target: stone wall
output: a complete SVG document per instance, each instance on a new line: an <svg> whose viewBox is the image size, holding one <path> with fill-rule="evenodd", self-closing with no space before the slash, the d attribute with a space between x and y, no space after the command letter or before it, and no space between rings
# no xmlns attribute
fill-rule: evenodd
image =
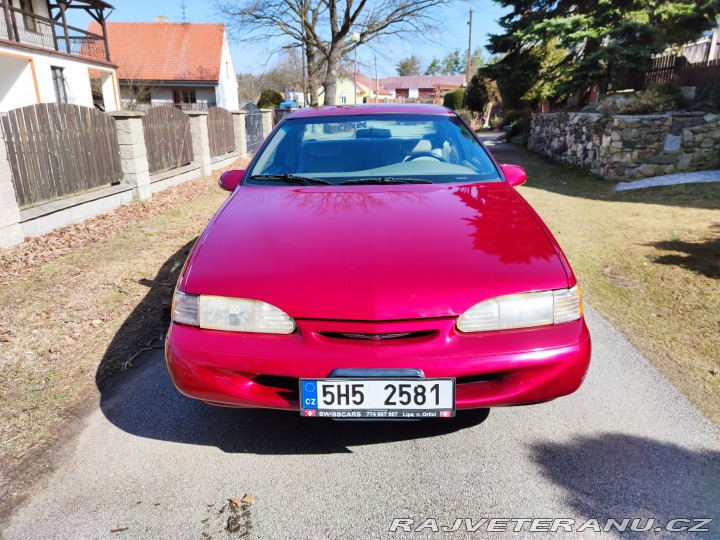
<svg viewBox="0 0 720 540"><path fill-rule="evenodd" d="M606 178L616 180L629 180L675 173L720 168L720 131L718 115L699 112L653 115L631 116L620 115L606 116L595 113L558 113L536 114L532 119L529 147L534 152L587 169Z"/></svg>

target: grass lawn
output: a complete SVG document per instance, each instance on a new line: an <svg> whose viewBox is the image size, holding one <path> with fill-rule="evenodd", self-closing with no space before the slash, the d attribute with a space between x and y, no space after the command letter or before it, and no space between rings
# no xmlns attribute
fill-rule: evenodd
<svg viewBox="0 0 720 540"><path fill-rule="evenodd" d="M527 168L528 182L518 190L532 204L555 235L571 263L583 290L584 299L607 319L657 367L667 379L716 424L720 425L720 184L701 184L664 187L614 193L612 183L584 171L550 161L511 145L502 144L489 148L500 162L517 164Z"/></svg>

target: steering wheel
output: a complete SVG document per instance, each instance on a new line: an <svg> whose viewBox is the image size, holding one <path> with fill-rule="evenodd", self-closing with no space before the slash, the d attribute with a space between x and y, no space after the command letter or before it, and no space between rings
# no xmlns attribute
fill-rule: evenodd
<svg viewBox="0 0 720 540"><path fill-rule="evenodd" d="M434 158L441 162L447 162L443 157L437 154L427 151L429 152L418 152L411 155L405 158L404 162L409 162L421 157L429 157Z"/></svg>

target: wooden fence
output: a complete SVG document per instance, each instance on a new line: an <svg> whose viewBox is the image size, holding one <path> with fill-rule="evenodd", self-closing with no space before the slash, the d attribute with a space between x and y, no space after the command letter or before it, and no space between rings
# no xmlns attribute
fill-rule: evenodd
<svg viewBox="0 0 720 540"><path fill-rule="evenodd" d="M148 108L142 119L146 142L149 171L151 175L187 165L193 161L192 138L191 138L189 117L180 110L170 105L165 105Z"/></svg>
<svg viewBox="0 0 720 540"><path fill-rule="evenodd" d="M208 130L210 153L211 156L217 156L235 151L235 141L232 114L224 108L216 107L210 107L208 110Z"/></svg>
<svg viewBox="0 0 720 540"><path fill-rule="evenodd" d="M120 181L123 177L114 119L96 110L81 106L62 103L43 103L12 110L2 117L2 127L6 141L13 182L19 207L23 209L64 197L107 186Z"/></svg>
<svg viewBox="0 0 720 540"><path fill-rule="evenodd" d="M645 73L641 71L627 72L616 72L610 85L613 90L620 90L627 89L642 90L653 84L663 84L675 82L680 86L688 86L703 87L720 83L720 59L707 62L689 63L683 56L663 55L652 59L651 67Z"/></svg>
<svg viewBox="0 0 720 540"><path fill-rule="evenodd" d="M687 64L678 68L678 75L681 86L694 86L698 87L716 85L720 83L720 58L706 63Z"/></svg>
<svg viewBox="0 0 720 540"><path fill-rule="evenodd" d="M684 57L678 57L669 55L658 57L653 60L653 65L650 70L646 73L645 80L646 85L654 83L668 83L674 80L681 86L706 86L712 84L716 84L720 78L720 59L713 60L708 62L688 63Z"/></svg>

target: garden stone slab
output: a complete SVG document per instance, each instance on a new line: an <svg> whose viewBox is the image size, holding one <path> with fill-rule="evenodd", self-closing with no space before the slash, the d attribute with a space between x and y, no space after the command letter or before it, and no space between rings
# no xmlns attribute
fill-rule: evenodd
<svg viewBox="0 0 720 540"><path fill-rule="evenodd" d="M615 191L624 191L628 190L662 186L696 183L701 183L720 182L720 170L704 171L666 175L630 182L624 182L616 185Z"/></svg>

